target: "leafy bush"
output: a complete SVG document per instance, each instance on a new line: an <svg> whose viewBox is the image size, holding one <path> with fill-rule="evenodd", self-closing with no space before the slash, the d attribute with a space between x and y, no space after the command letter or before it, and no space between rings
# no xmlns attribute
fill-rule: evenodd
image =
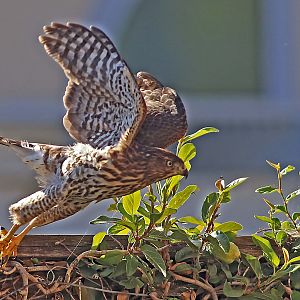
<svg viewBox="0 0 300 300"><path fill-rule="evenodd" d="M263 198L269 209L267 216L255 216L258 220L263 221L267 227L261 231L263 235L253 234L252 239L261 248L262 256L258 257L243 253L234 242L238 232L243 229L242 225L233 221L217 223L220 208L231 201L231 193L236 187L244 182L247 178L239 178L226 185L221 177L215 182L216 190L204 198L199 217L190 216L176 217L178 210L200 189L195 185L189 185L182 189L183 176L176 176L149 186L146 191L138 191L130 195L114 199L114 203L107 209L116 216L101 215L90 224L111 224L107 231L98 233L93 237L92 253L95 255L81 260L79 268L83 274L88 273L91 279L101 279L101 286L124 292L117 299L127 299L131 294L140 297L148 295L153 299L197 299L218 299L222 298L255 299L300 299L300 262L299 250L300 242L295 238L288 248L285 244L299 233L300 212L289 212L288 203L300 194L300 189L286 196L283 194L282 178L295 169L292 165L281 170L280 164L267 162L276 172L278 183L277 187L267 186L259 188L255 191L263 195L277 193L281 196L282 203L276 204L267 199ZM191 170L191 160L197 155L193 140L209 133L218 132L215 128L207 127L185 137L178 142L177 155L184 161L187 168ZM127 249L108 249L104 239L107 235L111 236L120 235L127 235ZM280 215L284 217L284 222L279 217Z"/></svg>

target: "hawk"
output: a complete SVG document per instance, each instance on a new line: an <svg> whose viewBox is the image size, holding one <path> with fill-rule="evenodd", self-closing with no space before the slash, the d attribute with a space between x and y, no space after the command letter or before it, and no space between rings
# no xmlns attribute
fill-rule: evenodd
<svg viewBox="0 0 300 300"><path fill-rule="evenodd" d="M0 240L0 248L3 256L10 257L25 235L33 228L63 219L74 214L83 209L92 202L125 195L140 189L154 182L176 175L188 175L183 160L165 148L179 139L186 133L187 125L185 110L180 98L174 90L163 85L151 75L145 72L140 72L134 75L121 57L110 39L99 29L95 27L87 28L81 25L72 23L64 24L53 23L43 28L45 34L38 38L48 54L61 66L69 80L64 97L64 104L67 111L63 119L64 126L76 143L72 146L60 146L20 141L0 137L0 144L10 147L30 167L36 172L40 190L10 206L9 211L14 225ZM21 226L28 224L19 235L13 236Z"/></svg>

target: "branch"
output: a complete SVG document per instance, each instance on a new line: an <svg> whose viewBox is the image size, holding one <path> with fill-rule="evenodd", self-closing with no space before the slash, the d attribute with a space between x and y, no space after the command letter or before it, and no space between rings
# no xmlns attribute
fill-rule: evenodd
<svg viewBox="0 0 300 300"><path fill-rule="evenodd" d="M182 276L175 273L171 271L168 272L173 276L175 280L177 280L192 284L197 286L200 287L208 292L211 296L213 300L218 300L218 298L217 294L215 290L210 284L201 282L198 280Z"/></svg>

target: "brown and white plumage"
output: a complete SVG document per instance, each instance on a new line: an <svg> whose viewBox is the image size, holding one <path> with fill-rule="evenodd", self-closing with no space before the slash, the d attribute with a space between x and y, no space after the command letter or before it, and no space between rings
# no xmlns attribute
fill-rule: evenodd
<svg viewBox="0 0 300 300"><path fill-rule="evenodd" d="M152 183L178 174L186 175L187 171L182 160L168 150L162 149L173 143L184 135L187 127L184 106L174 90L164 86L150 74L141 72L134 76L108 37L101 31L94 27L88 29L80 25L68 23L67 25L54 23L44 27L45 34L39 38L47 52L63 69L69 80L64 98L64 102L67 112L64 118L64 126L69 133L78 143L73 146L59 146L17 141L0 137L0 144L10 147L36 172L41 190L10 206L10 212L14 225L7 235L0 241L0 248L7 256L31 228L44 225L69 216L84 208L91 202L131 193ZM13 243L12 236L18 228L26 223L30 223L18 237L17 241Z"/></svg>

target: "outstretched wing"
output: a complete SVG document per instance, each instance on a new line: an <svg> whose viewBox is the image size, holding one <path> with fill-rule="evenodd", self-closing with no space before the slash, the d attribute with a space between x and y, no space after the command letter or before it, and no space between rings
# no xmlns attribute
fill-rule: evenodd
<svg viewBox="0 0 300 300"><path fill-rule="evenodd" d="M69 81L64 98L64 102L67 112L64 118L64 126L71 136L79 142L88 143L94 147L101 148L108 146L129 146L137 133L145 117L146 111L146 105L140 92L135 78L109 38L100 30L94 27L86 28L78 24L69 23L65 24L51 23L51 25L43 27L45 34L39 37L47 52L63 69Z"/></svg>
<svg viewBox="0 0 300 300"><path fill-rule="evenodd" d="M158 80L148 73L144 72L139 72L136 77L139 87L147 106L147 115L135 139L139 143L146 145L164 148L174 143L184 136L187 130L187 124L185 108L180 98L177 94L176 91L168 87L163 86Z"/></svg>

